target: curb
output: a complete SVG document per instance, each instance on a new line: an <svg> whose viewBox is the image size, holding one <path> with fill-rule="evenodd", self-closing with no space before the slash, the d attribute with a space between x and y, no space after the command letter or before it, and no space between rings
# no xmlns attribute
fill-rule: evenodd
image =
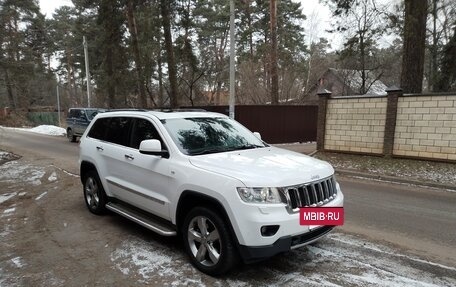
<svg viewBox="0 0 456 287"><path fill-rule="evenodd" d="M373 179L382 181L386 181L396 183L407 184L424 187L428 187L442 189L453 192L456 192L456 187L453 185L449 185L437 183L426 183L422 181L391 176L381 175L368 173L357 171L338 169L336 169L336 174L343 176L355 177L359 177L369 179Z"/></svg>

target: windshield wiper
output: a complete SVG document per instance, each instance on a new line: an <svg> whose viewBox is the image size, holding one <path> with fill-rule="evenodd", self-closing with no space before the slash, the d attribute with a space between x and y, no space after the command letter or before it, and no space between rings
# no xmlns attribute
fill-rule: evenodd
<svg viewBox="0 0 456 287"><path fill-rule="evenodd" d="M227 150L226 148L215 147L217 148L206 148L194 151L190 151L189 154L192 155L200 155L216 153L228 151Z"/></svg>
<svg viewBox="0 0 456 287"><path fill-rule="evenodd" d="M243 150L259 148L266 147L264 146L252 144L246 144L244 145L233 147L216 147L199 149L194 151L190 151L189 154L192 155L201 155L215 153L226 152L239 150Z"/></svg>
<svg viewBox="0 0 456 287"><path fill-rule="evenodd" d="M253 144L246 144L244 145L243 145L233 148L233 150L239 150L252 149L266 147L264 146Z"/></svg>

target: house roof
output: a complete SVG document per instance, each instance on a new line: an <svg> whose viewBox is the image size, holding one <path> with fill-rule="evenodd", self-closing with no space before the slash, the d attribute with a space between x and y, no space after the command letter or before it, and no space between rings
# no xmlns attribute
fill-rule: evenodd
<svg viewBox="0 0 456 287"><path fill-rule="evenodd" d="M336 74L342 81L354 91L359 90L362 84L362 71L360 70L341 69L329 68L329 70ZM367 75L366 80L366 84L369 88L365 94L368 95L385 95L387 94L385 90L388 88L387 86L372 74L372 72L366 71Z"/></svg>
<svg viewBox="0 0 456 287"><path fill-rule="evenodd" d="M323 73L319 80L319 83L314 88L318 89L320 88L324 88L328 85L325 81L329 72L333 75L339 80L341 84L345 85L348 93L359 94L359 91L362 85L362 73L360 70L340 69L330 68ZM388 87L381 81L370 71L366 71L367 75L366 80L366 86L368 89L364 95L387 95L386 91L385 91Z"/></svg>

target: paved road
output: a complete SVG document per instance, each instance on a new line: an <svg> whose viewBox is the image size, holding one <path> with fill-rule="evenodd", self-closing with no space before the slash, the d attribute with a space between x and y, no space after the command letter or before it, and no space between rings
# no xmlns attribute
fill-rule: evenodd
<svg viewBox="0 0 456 287"><path fill-rule="evenodd" d="M447 192L410 186L340 177L339 181L346 196L345 208L346 212L346 223L341 230L351 233L363 235L377 241L382 241L394 244L413 253L436 262L456 267L456 193ZM26 132L2 129L0 133L0 148L34 158L48 160L57 166L78 175L77 160L78 144L69 142L64 138L39 135Z"/></svg>
<svg viewBox="0 0 456 287"><path fill-rule="evenodd" d="M346 178L340 178L340 183L346 196L345 209L347 221L342 229L356 234L362 234L377 240L381 240L395 244L407 249L415 254L456 267L456 193L422 188L412 186Z"/></svg>
<svg viewBox="0 0 456 287"><path fill-rule="evenodd" d="M56 165L72 173L79 174L77 166L79 143L71 143L64 137L60 137L44 135L18 130L0 127L0 149L2 149L23 156L29 156L33 158L44 158L54 161Z"/></svg>

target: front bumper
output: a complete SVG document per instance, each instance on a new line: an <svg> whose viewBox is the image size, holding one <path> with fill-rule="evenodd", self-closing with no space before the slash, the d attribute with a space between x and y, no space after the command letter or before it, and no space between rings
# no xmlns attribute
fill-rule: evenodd
<svg viewBox="0 0 456 287"><path fill-rule="evenodd" d="M263 260L273 256L311 243L316 241L331 231L335 226L323 226L308 232L298 235L281 237L271 245L263 246L251 246L239 245L239 250L241 257L245 263L251 263Z"/></svg>

